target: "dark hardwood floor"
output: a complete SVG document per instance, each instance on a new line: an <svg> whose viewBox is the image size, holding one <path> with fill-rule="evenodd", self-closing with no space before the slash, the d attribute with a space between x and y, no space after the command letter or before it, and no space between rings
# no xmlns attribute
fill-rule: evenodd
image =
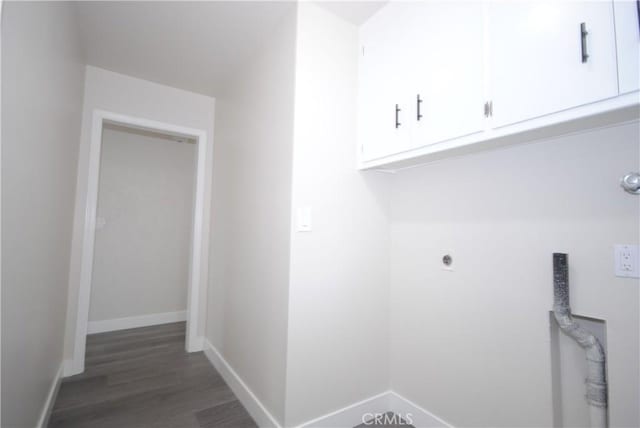
<svg viewBox="0 0 640 428"><path fill-rule="evenodd" d="M49 428L214 428L257 428L256 424L230 389L202 352L186 353L184 349L185 337L185 322L96 334L88 336L84 374L63 379L49 422ZM393 424L380 420L360 425L355 428L413 428L407 424Z"/></svg>
<svg viewBox="0 0 640 428"><path fill-rule="evenodd" d="M80 427L103 428L207 428L215 427L252 428L257 426L219 374L210 364L203 352L186 353L184 349L185 337L185 322L90 335L87 337L86 368L83 374L64 379L57 397L49 424L53 428L71 428Z"/></svg>

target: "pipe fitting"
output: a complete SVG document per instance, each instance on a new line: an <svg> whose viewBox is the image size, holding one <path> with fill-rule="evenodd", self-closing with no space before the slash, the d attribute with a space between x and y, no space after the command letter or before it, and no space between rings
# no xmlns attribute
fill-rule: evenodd
<svg viewBox="0 0 640 428"><path fill-rule="evenodd" d="M568 268L567 254L553 253L554 303L553 307L554 315L560 329L574 340L585 350L586 356L588 373L586 381L586 398L590 408L591 427L606 428L607 391L605 368L605 352L597 338L590 332L583 328L572 317L569 303Z"/></svg>

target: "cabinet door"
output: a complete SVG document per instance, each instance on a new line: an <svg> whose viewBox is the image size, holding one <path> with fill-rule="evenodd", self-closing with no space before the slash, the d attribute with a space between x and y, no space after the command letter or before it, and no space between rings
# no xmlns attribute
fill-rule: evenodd
<svg viewBox="0 0 640 428"><path fill-rule="evenodd" d="M489 22L490 89L493 106L493 126L497 127L552 113L604 99L617 95L616 51L614 35L612 2L584 1L555 1L508 2L487 2ZM587 34L583 34L580 27L583 23Z"/></svg>
<svg viewBox="0 0 640 428"><path fill-rule="evenodd" d="M455 2L417 2L412 4L413 12L406 24L408 29L412 55L412 67L408 72L413 73L415 85L413 94L414 112L412 120L416 121L413 136L413 146L418 147L483 131L485 120L483 107L486 99L484 95L483 44L483 5L479 2Z"/></svg>
<svg viewBox="0 0 640 428"><path fill-rule="evenodd" d="M366 161L379 158L407 150L410 142L411 123L408 119L410 106L410 85L406 77L406 63L410 58L407 52L406 36L404 32L405 4L389 3L361 27L360 32L361 48L359 66L358 116L359 142L361 149L361 158ZM397 104L399 111L395 113Z"/></svg>
<svg viewBox="0 0 640 428"><path fill-rule="evenodd" d="M625 93L640 90L640 18L639 16L640 8L639 3L635 0L615 0L614 5L617 53L618 65L619 87L620 93Z"/></svg>

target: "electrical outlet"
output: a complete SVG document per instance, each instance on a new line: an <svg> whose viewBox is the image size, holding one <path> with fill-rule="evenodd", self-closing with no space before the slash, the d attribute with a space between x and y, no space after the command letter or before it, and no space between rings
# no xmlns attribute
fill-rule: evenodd
<svg viewBox="0 0 640 428"><path fill-rule="evenodd" d="M639 265L640 264L639 255L640 254L638 245L614 245L615 271L615 275L619 277L636 278L640 278Z"/></svg>

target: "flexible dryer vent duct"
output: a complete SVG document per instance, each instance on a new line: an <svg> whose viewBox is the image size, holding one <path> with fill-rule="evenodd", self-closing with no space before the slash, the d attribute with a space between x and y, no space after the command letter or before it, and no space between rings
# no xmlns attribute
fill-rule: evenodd
<svg viewBox="0 0 640 428"><path fill-rule="evenodd" d="M568 267L567 254L553 253L554 290L554 316L561 330L572 338L585 350L588 368L588 375L586 380L587 396L590 412L591 427L607 428L607 387L605 375L605 355L603 347L594 335L580 326L572 317L569 302L568 275Z"/></svg>

